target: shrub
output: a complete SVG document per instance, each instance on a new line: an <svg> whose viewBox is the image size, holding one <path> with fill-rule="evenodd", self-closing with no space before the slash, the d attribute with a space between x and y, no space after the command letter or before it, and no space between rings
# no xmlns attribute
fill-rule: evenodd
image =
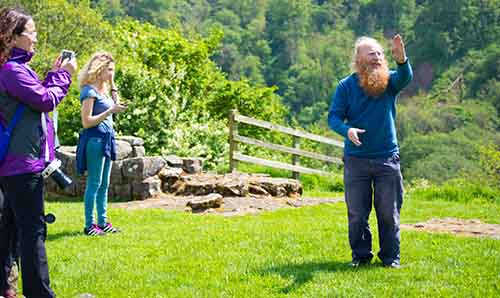
<svg viewBox="0 0 500 298"><path fill-rule="evenodd" d="M128 101L129 107L125 113L115 115L115 128L119 134L132 135L144 138L146 151L150 154L169 154L186 155L204 158L207 169L219 169L227 167L228 136L227 122L229 109L237 109L243 114L253 117L258 116L273 122L283 122L286 110L272 88L261 88L252 86L246 81L233 82L228 80L210 59L222 36L221 32L216 31L205 39L187 40L174 30L161 29L154 26L133 21L121 21L112 28L112 35L104 49L108 49L115 57L117 67L115 79L123 101ZM81 129L78 91L74 83L70 93L59 109L59 134L62 144L69 145L76 144L77 132ZM82 48L80 64L84 64L86 59L91 53L89 49ZM246 129L249 135L260 134L258 129ZM96 38L95 42L102 45L106 41ZM111 27L105 23L105 28Z"/></svg>
<svg viewBox="0 0 500 298"><path fill-rule="evenodd" d="M440 186L419 180L409 187L408 195L413 199L424 200L439 200L463 202L469 202L477 200L495 203L500 203L500 189L486 186L479 181L471 181L464 178L454 179L448 181Z"/></svg>
<svg viewBox="0 0 500 298"><path fill-rule="evenodd" d="M499 147L494 145L491 143L484 146L480 146L479 150L480 158L479 162L482 170L482 175L486 182L487 182L494 187L500 188L500 151Z"/></svg>

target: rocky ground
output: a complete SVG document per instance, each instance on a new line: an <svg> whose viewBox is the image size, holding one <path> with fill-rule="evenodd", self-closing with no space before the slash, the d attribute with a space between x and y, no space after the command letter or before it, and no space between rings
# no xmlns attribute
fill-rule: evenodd
<svg viewBox="0 0 500 298"><path fill-rule="evenodd" d="M254 214L264 211L270 211L285 208L295 208L305 206L316 205L326 203L332 203L343 202L343 198L312 198L304 197L300 198L288 197L257 196L247 197L223 197L216 194L205 196L183 196L165 195L163 194L154 198L141 201L135 201L120 203L114 203L114 206L129 209L154 208L192 212L198 214L219 214L227 216ZM193 208L196 203L201 201L208 202L206 208Z"/></svg>
<svg viewBox="0 0 500 298"><path fill-rule="evenodd" d="M479 237L485 237L500 240L500 225L496 224L486 224L477 219L471 219L467 220L455 218L434 218L426 222L411 224L401 224L402 228L430 232L437 232L441 233L443 232L466 236Z"/></svg>
<svg viewBox="0 0 500 298"><path fill-rule="evenodd" d="M191 212L197 214L219 214L225 216L232 216L253 214L257 214L263 211L271 211L283 208L296 208L328 203L344 203L343 197L322 198L300 197L280 197L264 196L242 197L223 197L216 194L212 194L207 196L184 196L162 195L149 199L141 201L133 201L121 203L114 203L115 207L130 209L153 208ZM400 226L404 229L429 232L450 233L466 236L477 237L486 237L500 240L500 225L483 223L479 220L475 219L471 219L467 220L454 218L444 218L438 219L434 218L426 222L411 224L403 224Z"/></svg>

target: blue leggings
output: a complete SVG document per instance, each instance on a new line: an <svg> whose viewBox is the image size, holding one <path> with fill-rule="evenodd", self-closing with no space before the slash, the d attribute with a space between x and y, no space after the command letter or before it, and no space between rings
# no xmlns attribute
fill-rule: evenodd
<svg viewBox="0 0 500 298"><path fill-rule="evenodd" d="M111 162L110 158L104 156L104 141L100 138L93 137L89 139L86 148L87 171L88 173L84 198L85 214L85 227L88 228L95 223L93 211L96 204L98 224L102 226L106 225L107 219L106 211L107 205L109 184L111 169Z"/></svg>

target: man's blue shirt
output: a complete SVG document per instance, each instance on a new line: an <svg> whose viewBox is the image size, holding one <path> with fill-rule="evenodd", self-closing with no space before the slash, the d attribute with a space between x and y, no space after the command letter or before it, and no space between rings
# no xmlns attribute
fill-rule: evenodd
<svg viewBox="0 0 500 298"><path fill-rule="evenodd" d="M328 124L331 129L345 137L344 155L369 158L385 158L399 152L395 126L396 112L396 102L398 93L410 82L413 76L411 65L408 60L399 66L396 71L391 71L388 87L383 94L377 97L373 97L366 94L359 84L358 76L355 73L341 80L336 90L331 103L328 116ZM365 133L359 133L358 136L362 144L359 146L354 145L347 137L347 132L350 127L364 129Z"/></svg>

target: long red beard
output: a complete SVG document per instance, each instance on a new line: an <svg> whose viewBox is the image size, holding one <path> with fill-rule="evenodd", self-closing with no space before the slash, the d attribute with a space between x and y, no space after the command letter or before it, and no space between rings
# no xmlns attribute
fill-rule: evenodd
<svg viewBox="0 0 500 298"><path fill-rule="evenodd" d="M358 74L360 87L370 96L377 97L381 95L386 89L388 85L389 79L389 74L388 63L384 58L382 65L374 68L370 68L370 66L364 61L359 61L356 66L357 74Z"/></svg>

